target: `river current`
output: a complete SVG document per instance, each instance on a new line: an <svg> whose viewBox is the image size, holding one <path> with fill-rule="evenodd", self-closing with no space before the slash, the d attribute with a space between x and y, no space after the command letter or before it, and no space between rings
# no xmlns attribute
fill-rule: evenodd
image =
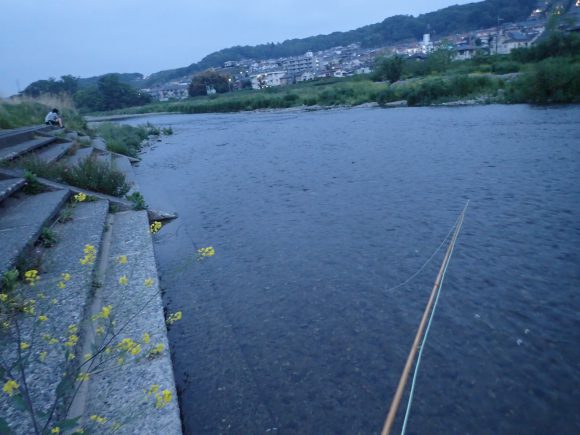
<svg viewBox="0 0 580 435"><path fill-rule="evenodd" d="M183 311L183 321L173 324L169 334L185 430L189 434L379 434L444 252L440 253L405 286L397 286L418 271L447 235L467 200L471 202L447 273L418 376L408 430L409 434L580 434L580 257L580 107L536 108L525 106L481 106L454 108L346 109L324 111L152 116L123 121L171 126L174 132L144 150L137 172L140 188L151 207L179 212L179 218L165 226L154 238L165 302L170 312ZM197 261L196 250L208 246L215 247L216 255ZM401 428L402 409L395 426Z"/></svg>

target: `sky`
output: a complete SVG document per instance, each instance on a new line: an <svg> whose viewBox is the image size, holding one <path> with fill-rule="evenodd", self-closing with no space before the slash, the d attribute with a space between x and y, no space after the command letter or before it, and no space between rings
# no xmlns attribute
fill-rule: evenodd
<svg viewBox="0 0 580 435"><path fill-rule="evenodd" d="M465 4L475 0L407 0L403 1L373 0L207 0L54 0L47 2L36 0L0 0L0 98L17 93L33 81L70 74L79 77L89 77L112 72L138 72L146 75L162 70L187 66L218 50L236 45L254 45L353 29L378 22L397 14L417 15L455 4Z"/></svg>

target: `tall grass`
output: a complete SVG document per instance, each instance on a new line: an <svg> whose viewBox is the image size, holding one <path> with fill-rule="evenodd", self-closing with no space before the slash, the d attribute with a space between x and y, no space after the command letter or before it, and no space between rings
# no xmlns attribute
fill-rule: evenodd
<svg viewBox="0 0 580 435"><path fill-rule="evenodd" d="M108 150L133 157L136 157L141 147L142 142L151 134L159 135L159 131L152 126L148 125L135 127L127 125L122 125L110 123L101 123L96 129L97 134L105 140Z"/></svg>
<svg viewBox="0 0 580 435"><path fill-rule="evenodd" d="M130 187L125 178L123 173L114 169L108 164L93 158L86 159L76 166L68 167L59 162L49 163L43 161L36 156L27 156L10 163L10 166L21 168L38 177L50 179L54 181L66 183L73 186L115 196L121 197L129 191Z"/></svg>
<svg viewBox="0 0 580 435"><path fill-rule="evenodd" d="M58 108L64 121L65 127L79 132L88 133L87 125L84 119L75 108L71 98L67 96L44 95L38 98L22 97L18 97L0 100L0 129L8 129L34 125L43 124L45 115L53 108Z"/></svg>
<svg viewBox="0 0 580 435"><path fill-rule="evenodd" d="M325 106L346 105L351 106L374 101L378 93L386 88L385 84L373 82L366 77L354 77L345 79L324 79L316 81L306 82L284 87L275 87L262 90L246 90L224 94L191 98L186 100L170 102L160 102L138 107L108 112L112 114L130 114L164 112L192 113L234 112L267 109L276 109L318 105Z"/></svg>

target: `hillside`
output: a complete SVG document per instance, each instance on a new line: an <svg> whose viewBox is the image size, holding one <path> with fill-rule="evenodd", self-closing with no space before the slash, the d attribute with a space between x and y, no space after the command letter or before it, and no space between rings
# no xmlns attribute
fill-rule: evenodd
<svg viewBox="0 0 580 435"><path fill-rule="evenodd" d="M335 32L328 35L321 35L300 39L293 39L278 43L263 44L255 46L235 46L212 53L205 57L201 61L182 68L162 71L152 74L145 82L146 87L162 83L213 67L222 66L224 62L231 60L252 59L265 59L299 55L309 51L325 50L337 46L359 43L364 47L379 47L409 39L419 39L423 33L429 32L435 35L446 35L484 28L492 27L497 24L497 20L500 16L504 22L512 22L526 19L538 2L537 0L486 0L481 2L452 6L433 12L420 15L416 17L404 15L393 16L381 22L345 32Z"/></svg>

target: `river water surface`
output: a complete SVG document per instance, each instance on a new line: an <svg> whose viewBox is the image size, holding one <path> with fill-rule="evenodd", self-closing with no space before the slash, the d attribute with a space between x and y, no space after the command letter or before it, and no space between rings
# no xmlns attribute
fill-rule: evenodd
<svg viewBox="0 0 580 435"><path fill-rule="evenodd" d="M419 374L407 432L421 434L580 434L580 301L580 107L534 109L527 106L481 106L464 108L357 109L328 111L157 116L126 121L171 126L175 132L144 151L137 173L141 190L152 207L179 212L179 217L154 237L165 301L170 311L182 310L184 319L171 327L170 337L185 429L188 434L368 434L379 433L442 258L442 252L409 284L392 289L417 271L447 235L468 198L471 202L444 285ZM194 258L197 248L213 245L217 255L199 262Z"/></svg>

